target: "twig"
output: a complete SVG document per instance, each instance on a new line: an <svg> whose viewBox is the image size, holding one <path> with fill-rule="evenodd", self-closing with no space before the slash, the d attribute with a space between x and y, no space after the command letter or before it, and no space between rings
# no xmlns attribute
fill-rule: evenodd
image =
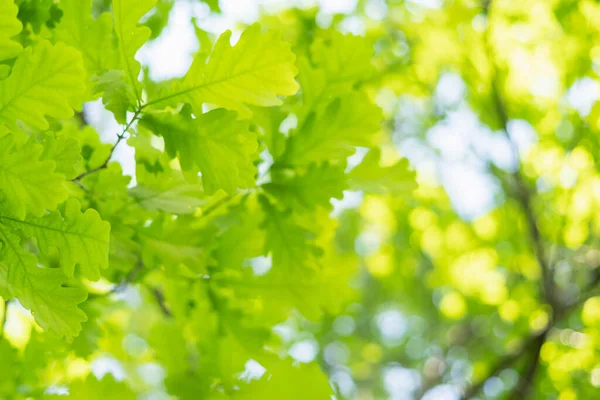
<svg viewBox="0 0 600 400"><path fill-rule="evenodd" d="M525 341L521 346L518 351L503 357L497 362L485 378L482 379L477 383L468 388L462 398L467 399L471 398L478 394L481 390L486 381L512 365L517 361L536 340L537 336L532 336L525 340Z"/></svg>
<svg viewBox="0 0 600 400"><path fill-rule="evenodd" d="M239 196L243 197L243 196L256 189L256 187L248 189L234 194L230 194L217 201L213 204L202 210L202 217L205 217L212 213L222 206L228 204Z"/></svg>
<svg viewBox="0 0 600 400"><path fill-rule="evenodd" d="M98 299L101 298L105 298L110 295L122 292L128 285L134 281L138 274L144 267L144 263L140 260L132 270L130 270L128 274L122 279L120 283L116 285L110 290L106 292L98 294L91 294L88 296L88 300Z"/></svg>
<svg viewBox="0 0 600 400"><path fill-rule="evenodd" d="M154 296L158 305L162 312L166 317L172 317L172 314L170 310L166 305L164 296L162 292L157 288L150 288L151 292Z"/></svg>
<svg viewBox="0 0 600 400"><path fill-rule="evenodd" d="M109 293L118 293L124 290L128 285L134 281L138 274L140 270L144 269L144 264L140 259L136 264L136 266L131 270L129 272L121 282L112 289Z"/></svg>
<svg viewBox="0 0 600 400"><path fill-rule="evenodd" d="M89 190L78 180L73 179L72 182L84 191L87 192L89 192Z"/></svg>
<svg viewBox="0 0 600 400"><path fill-rule="evenodd" d="M85 126L89 125L85 111L85 109L81 109L83 110L79 112L75 112L75 115L77 119L82 127Z"/></svg>
<svg viewBox="0 0 600 400"><path fill-rule="evenodd" d="M101 165L97 167L82 173L76 177L71 181L77 182L89 175L95 173L99 171L107 168L110 161L117 147L120 143L125 137L126 133L134 122L137 120L143 108L139 108L134 114L131 120L126 125L121 133L117 135L117 140L115 144L111 148L108 156L105 160Z"/></svg>

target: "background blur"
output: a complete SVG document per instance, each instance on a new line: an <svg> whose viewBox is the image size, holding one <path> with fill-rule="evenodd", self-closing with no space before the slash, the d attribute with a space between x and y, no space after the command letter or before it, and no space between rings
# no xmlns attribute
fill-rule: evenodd
<svg viewBox="0 0 600 400"><path fill-rule="evenodd" d="M315 325L297 316L276 328L286 351L300 363L317 361L328 374L339 399L448 400L472 396L482 399L595 399L600 397L600 297L596 297L599 265L600 204L599 147L600 0L329 0L313 1L255 0L159 0L158 11L147 19L156 39L145 45L138 57L154 81L183 76L201 45L204 32L216 35L229 28L239 35L245 26L259 19L267 29L277 29L297 48L306 47L313 31L332 27L342 32L366 37L374 47L377 73L362 84L384 112L385 144L381 149L383 162L393 163L399 155L407 158L418 173L419 186L412 197L402 198L346 192L343 200L334 205L341 227L336 238L340 251L360 267L350 284L354 290L342 314ZM86 105L86 115L107 142L114 141L118 125L99 103ZM91 367L95 375L113 374L118 381L133 373L107 354L96 358ZM164 373L158 365L149 363L136 373L149 381L148 398L165 399L160 383ZM11 312L7 325L7 336L19 342L26 317ZM136 179L132 149L122 145L116 154L126 173ZM140 351L144 339L128 336L123 343L125 351ZM262 367L249 361L246 374L260 376ZM136 294L132 288L122 295L135 308ZM359 162L365 151L359 149L350 164Z"/></svg>

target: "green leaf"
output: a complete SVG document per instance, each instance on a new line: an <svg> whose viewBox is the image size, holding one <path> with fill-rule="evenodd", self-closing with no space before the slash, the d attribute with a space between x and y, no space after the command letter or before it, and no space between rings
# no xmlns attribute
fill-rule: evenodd
<svg viewBox="0 0 600 400"><path fill-rule="evenodd" d="M250 195L244 198L244 201L229 208L227 214L229 225L219 237L219 245L215 253L218 264L224 268L239 269L245 260L258 257L264 254L265 244L265 236L264 232L261 228L265 217L256 195Z"/></svg>
<svg viewBox="0 0 600 400"><path fill-rule="evenodd" d="M264 197L261 202L266 215L263 227L266 233L265 251L272 255L273 268L290 271L296 268L306 267L307 268L315 268L317 264L316 258L321 255L322 251L314 244L315 234L298 223L291 212L283 212L276 209L274 205L270 204Z"/></svg>
<svg viewBox="0 0 600 400"><path fill-rule="evenodd" d="M174 0L158 0L156 7L153 13L147 18L145 20L143 24L151 29L151 35L150 40L153 40L160 36L160 35L167 26L169 21L169 17L174 4Z"/></svg>
<svg viewBox="0 0 600 400"><path fill-rule="evenodd" d="M322 38L314 42L311 47L311 59L315 66L324 71L327 84L327 89L332 92L338 92L343 89L336 87L342 85L352 86L358 82L367 79L376 71L370 61L374 53L372 44L368 38L332 31L330 38Z"/></svg>
<svg viewBox="0 0 600 400"><path fill-rule="evenodd" d="M8 210L11 214L20 219L24 218L26 214L41 216L46 209L52 210L66 199L67 192L64 186L64 176L55 172L55 162L48 160L40 160L43 152L43 147L32 139L22 146L17 146L12 134L0 138L0 190L4 195Z"/></svg>
<svg viewBox="0 0 600 400"><path fill-rule="evenodd" d="M371 103L366 94L359 92L352 92L342 98L335 99L324 109L310 115L301 127L289 138L283 158L286 164L308 164L312 162L319 163L325 161L341 160L354 153L356 146L371 147L374 142L374 136L380 130L381 111L378 107Z"/></svg>
<svg viewBox="0 0 600 400"><path fill-rule="evenodd" d="M314 42L311 48L310 62L306 57L302 57L297 61L300 72L298 78L302 88L302 108L298 110L299 120L303 121L310 113L328 105L333 100L338 97L343 97L352 92L360 81L368 79L375 71L371 61L373 54L373 47L369 40L363 37L343 34L334 31L329 38L322 38Z"/></svg>
<svg viewBox="0 0 600 400"><path fill-rule="evenodd" d="M244 31L236 45L230 46L231 32L227 31L220 36L207 63L200 57L196 59L183 79L176 82L173 87L161 93L159 98L151 99L148 105L166 102L173 103L189 102L197 115L202 109L202 103L211 103L228 109L237 111L242 118L249 118L252 114L247 105L264 106L273 106L283 104L277 96L287 96L295 94L299 88L294 78L297 72L294 62L295 57L287 43L279 39L275 33L269 32L264 34L260 33L260 25L254 24Z"/></svg>
<svg viewBox="0 0 600 400"><path fill-rule="evenodd" d="M289 360L278 360L271 365L267 366L267 371L261 379L242 386L240 391L233 396L234 399L255 400L268 400L272 399L301 400L309 399L322 400L329 400L334 393L330 386L326 376L319 368L317 364L301 364L294 367Z"/></svg>
<svg viewBox="0 0 600 400"><path fill-rule="evenodd" d="M121 66L126 75L130 85L134 92L138 102L141 102L141 91L138 77L141 68L139 63L134 57L139 48L147 41L151 34L151 30L147 27L138 25L141 18L150 11L155 4L157 0L113 0L112 4L114 17L114 25L118 41L118 48Z"/></svg>
<svg viewBox="0 0 600 400"><path fill-rule="evenodd" d="M18 236L12 233L7 226L0 224L0 240L2 244L0 251L0 281L7 282L10 294L18 299L23 306L31 311L39 325L46 330L50 330L60 336L72 337L77 335L81 329L81 323L86 320L86 315L76 306L87 298L87 293L82 288L66 287L67 279L60 269L38 267L36 257L22 248Z"/></svg>
<svg viewBox="0 0 600 400"><path fill-rule="evenodd" d="M59 173L64 175L65 179L74 179L80 172L82 163L81 148L78 140L64 135L46 134L43 143L43 151L39 160L52 160L55 164L55 172Z"/></svg>
<svg viewBox="0 0 600 400"><path fill-rule="evenodd" d="M212 12L217 12L217 13L221 12L220 7L219 0L203 0L204 3L207 4Z"/></svg>
<svg viewBox="0 0 600 400"><path fill-rule="evenodd" d="M22 23L17 19L18 7L14 4L13 0L0 0L0 14L2 17L2 22L0 25L0 62L13 58L21 52L22 46L16 41L12 40L12 38L20 33L22 29Z"/></svg>
<svg viewBox="0 0 600 400"><path fill-rule="evenodd" d="M333 198L341 199L343 196L343 192L347 187L347 177L344 171L344 165L333 165L325 163L321 165L311 164L304 173L297 172L292 178L288 179L284 176L266 185L265 188L271 193L286 204L293 209L300 208L313 209L317 206L321 206L331 210L331 205L330 200Z"/></svg>
<svg viewBox="0 0 600 400"><path fill-rule="evenodd" d="M65 119L73 116L73 111L70 105L72 99L81 94L84 88L84 80L85 74L80 54L75 50L61 43L53 45L46 41L42 41L33 47L26 48L18 57L13 67L11 75L0 83L0 122L12 128L16 128L19 121L33 128L44 130L49 126L45 116L49 116L58 119Z"/></svg>
<svg viewBox="0 0 600 400"><path fill-rule="evenodd" d="M367 154L362 162L351 171L349 175L349 181L351 189L356 190L362 190L369 193L378 194L385 194L390 193L396 195L408 194L416 188L416 172L409 170L410 166L407 159L402 159L390 166L384 167L380 166L380 151L374 149Z"/></svg>
<svg viewBox="0 0 600 400"><path fill-rule="evenodd" d="M136 231L141 242L147 250L143 256L148 265L154 265L154 261L158 261L157 265L164 265L170 268L174 268L182 264L195 273L204 273L207 264L211 257L211 253L214 243L215 230L213 226L203 227L194 226L194 220L181 217L174 220L167 218L158 218L147 228Z"/></svg>
<svg viewBox="0 0 600 400"><path fill-rule="evenodd" d="M41 253L47 256L51 254L53 250L57 250L60 257L60 264L67 278L73 277L75 266L79 265L83 275L94 282L100 278L100 268L108 268L108 247L110 228L110 223L102 221L96 210L89 209L82 213L79 202L74 199L69 199L66 204L63 216L58 210L41 217L29 217L24 220L20 220L7 216L0 216L0 221L11 228L23 231L27 237L35 237Z"/></svg>
<svg viewBox="0 0 600 400"><path fill-rule="evenodd" d="M130 193L141 206L151 211L155 211L159 210L170 213L177 214L187 214L195 212L196 209L206 203L204 190L200 184L192 184L184 182L170 184L162 189L146 187L142 185L138 185L130 190Z"/></svg>
<svg viewBox="0 0 600 400"><path fill-rule="evenodd" d="M196 120L182 113L175 115L165 113L150 115L143 118L141 122L158 135L164 136L166 152L173 158L177 156L184 171L201 172L203 185L207 194L211 194L221 189L230 194L239 188L247 188L255 186L255 179L256 169L253 163L257 155L257 147L256 134L249 131L248 124L244 122L236 120L236 113L221 109L217 109L201 115Z"/></svg>
<svg viewBox="0 0 600 400"><path fill-rule="evenodd" d="M0 395L3 398L9 398L14 396L17 389L19 376L20 372L18 354L17 349L13 348L9 342L3 339L0 343L0 359L3 361L0 364L0 376L2 376L2 380L0 382ZM6 312L5 308L4 312Z"/></svg>
<svg viewBox="0 0 600 400"><path fill-rule="evenodd" d="M41 34L43 25L49 28L54 28L62 15L61 11L53 0L19 0L19 12L18 16L24 26L29 25L35 34Z"/></svg>
<svg viewBox="0 0 600 400"><path fill-rule="evenodd" d="M92 16L92 0L61 0L59 5L63 12L61 20L55 31L57 40L74 47L81 53L89 78L106 70L117 67L118 56L116 50L116 44L113 38L112 14L103 12L96 20Z"/></svg>
<svg viewBox="0 0 600 400"><path fill-rule="evenodd" d="M127 111L134 107L136 100L134 91L126 81L126 76L124 72L119 70L110 70L101 75L98 75L93 78L94 86L94 94L103 93L102 100L104 106L114 114L116 120L121 124L127 124Z"/></svg>
<svg viewBox="0 0 600 400"><path fill-rule="evenodd" d="M258 314L256 319L266 326L271 326L284 321L296 310L309 320L317 321L325 305L323 301L329 288L325 285L318 271L312 269L300 268L300 262L296 268L283 270L279 269L273 261L274 268L263 275L255 276L250 268L245 268L241 271L229 271L228 275L222 277L218 276L214 279L215 287L234 293L235 305L246 314Z"/></svg>
<svg viewBox="0 0 600 400"><path fill-rule="evenodd" d="M105 374L101 379L97 379L92 373L84 380L78 379L69 385L69 395L65 398L79 400L105 400L118 394L118 400L135 400L138 396L128 387L126 383L117 381L111 374ZM48 397L60 399L65 396L57 395Z"/></svg>

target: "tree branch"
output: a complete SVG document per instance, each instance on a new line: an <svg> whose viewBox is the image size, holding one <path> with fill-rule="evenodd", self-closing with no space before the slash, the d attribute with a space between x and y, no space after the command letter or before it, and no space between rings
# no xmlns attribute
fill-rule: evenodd
<svg viewBox="0 0 600 400"><path fill-rule="evenodd" d="M510 136L508 129L508 125L509 119L506 106L497 83L499 79L498 74L489 40L489 25L484 38L486 50L492 71L492 80L491 85L494 104L496 111L502 127L502 131L508 141L517 164L517 168L513 175L516 187L515 196L519 202L524 212L528 227L528 234L532 243L534 254L541 270L542 276L541 288L544 298L550 305L554 305L554 299L552 295L553 289L551 271L551 267L547 261L544 252L543 242L541 234L539 230L532 206L532 194L521 172L520 165L519 149ZM488 0L485 6L487 11L488 21L491 17L492 0Z"/></svg>
<svg viewBox="0 0 600 400"><path fill-rule="evenodd" d="M513 365L525 352L533 346L535 350L539 346L536 359L531 360L532 363L539 363L539 352L542 346L545 342L551 329L568 316L572 312L585 303L586 300L595 295L593 291L600 282L600 274L597 274L593 280L587 285L585 290L578 300L555 311L554 316L543 331L526 339L517 352L507 355L499 360L486 377L466 390L463 399L467 399L478 394L487 380ZM528 379L528 384L532 384L532 378L539 366L530 364L527 369L528 375L531 375ZM521 386L519 393L523 393L523 387ZM527 398L525 397L518 397L519 400Z"/></svg>
<svg viewBox="0 0 600 400"><path fill-rule="evenodd" d="M527 338L518 350L510 355L506 355L499 360L497 362L492 368L488 375L477 383L468 388L462 398L467 399L474 397L480 392L487 380L494 376L495 376L505 369L509 368L525 354L528 348L535 342L539 335Z"/></svg>
<svg viewBox="0 0 600 400"><path fill-rule="evenodd" d="M532 344L531 357L524 374L519 381L520 382L509 397L510 399L519 400L525 400L529 397L540 362L540 355L541 349L547 338L548 330L550 329L546 329L537 337L535 339Z"/></svg>
<svg viewBox="0 0 600 400"><path fill-rule="evenodd" d="M88 175L93 174L99 171L107 168L110 161L116 149L121 142L125 137L126 133L132 125L139 117L140 113L141 115L142 108L139 108L134 114L132 118L126 125L120 134L117 135L117 140L111 148L108 156L105 160L101 165L97 167L82 173L73 179L72 181L76 183Z"/></svg>
<svg viewBox="0 0 600 400"><path fill-rule="evenodd" d="M157 288L150 288L151 292L155 298L158 305L163 314L167 317L170 318L172 317L172 313L168 307L167 307L165 302L165 298L162 292Z"/></svg>
<svg viewBox="0 0 600 400"><path fill-rule="evenodd" d="M498 86L499 74L494 59L489 37L492 8L493 0L483 0L482 5L484 14L488 17L488 27L484 34L484 44L492 73L491 84L491 92L495 109L502 128L502 132L507 138L517 164L517 170L512 174L515 185L515 191L514 195L523 210L527 224L528 235L532 244L533 252L540 267L542 276L540 284L542 296L552 309L552 319L541 333L528 337L517 352L501 358L492 369L488 376L466 390L463 398L470 398L478 394L487 380L512 365L522 357L527 351L531 351L531 356L525 367L525 374L511 397L525 400L530 392L540 361L540 351L547 338L548 333L555 323L570 312L564 309L559 313L559 309L553 295L554 288L551 267L546 258L543 241L532 206L532 194L521 172L520 165L519 149L510 136L508 129L509 119L506 106Z"/></svg>

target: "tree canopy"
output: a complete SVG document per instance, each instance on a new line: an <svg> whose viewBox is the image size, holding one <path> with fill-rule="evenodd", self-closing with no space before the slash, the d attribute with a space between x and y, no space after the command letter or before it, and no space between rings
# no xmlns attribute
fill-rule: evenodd
<svg viewBox="0 0 600 400"><path fill-rule="evenodd" d="M600 24L599 0L396 0L312 1L122 0L0 0L0 306L0 399L306 399L450 399L596 399L600 391L600 203ZM157 73L174 53L182 57L183 70Z"/></svg>

